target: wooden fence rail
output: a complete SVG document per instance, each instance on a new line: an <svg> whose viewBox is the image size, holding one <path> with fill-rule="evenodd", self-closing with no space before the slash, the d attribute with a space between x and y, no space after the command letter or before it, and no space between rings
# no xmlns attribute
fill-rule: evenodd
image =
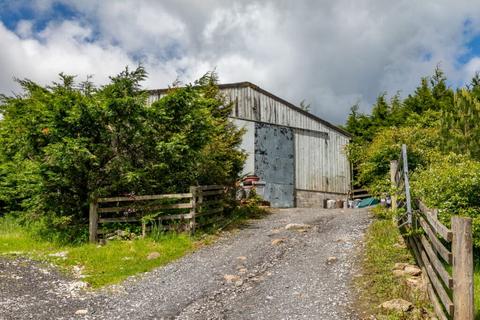
<svg viewBox="0 0 480 320"><path fill-rule="evenodd" d="M194 232L196 227L205 224L205 221L197 221L197 218L222 213L224 209L224 203L225 187L217 185L212 185L208 186L192 186L189 193L132 196L112 197L98 198L90 203L89 218L89 236L90 242L94 243L98 241L98 236L101 232L98 229L99 224L109 223L142 222L142 236L146 235L147 224L144 218L146 215L154 213L162 213L149 220L160 223L177 220L184 224L190 232ZM113 216L103 216L106 214L116 214ZM157 203L164 201L169 203ZM165 228L171 228L167 224Z"/></svg>
<svg viewBox="0 0 480 320"><path fill-rule="evenodd" d="M434 214L435 210L428 209L421 201L417 201L420 211L413 214L412 234L409 238L410 244L417 260L428 280L427 289L435 311L439 319L460 319L473 320L473 265L471 219L457 216L451 218L452 231L443 225Z"/></svg>
<svg viewBox="0 0 480 320"><path fill-rule="evenodd" d="M406 238L412 251L427 280L427 291L435 312L440 320L452 319L457 320L474 320L473 279L472 218L456 216L451 218L451 230L438 219L438 210L429 208L419 200L415 201L419 210L412 212L412 215L403 215L399 221L399 225L409 230L411 235ZM408 186L408 175L404 179L399 179L404 172L408 172L408 167L398 174L398 162L391 162L391 174L392 185L398 188L400 180L404 181ZM401 157L406 157L406 147L403 147ZM409 202L409 196L405 200Z"/></svg>
<svg viewBox="0 0 480 320"><path fill-rule="evenodd" d="M348 198L353 200L358 199L363 199L371 197L368 190L364 189L351 189L349 193Z"/></svg>

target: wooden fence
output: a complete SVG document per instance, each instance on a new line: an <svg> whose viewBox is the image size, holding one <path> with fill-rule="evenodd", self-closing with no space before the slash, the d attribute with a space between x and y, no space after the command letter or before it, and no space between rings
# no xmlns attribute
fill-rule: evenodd
<svg viewBox="0 0 480 320"><path fill-rule="evenodd" d="M358 199L363 199L371 197L368 190L364 189L352 189L354 190L350 190L349 193L348 198L353 200Z"/></svg>
<svg viewBox="0 0 480 320"><path fill-rule="evenodd" d="M411 209L409 188L405 188L408 183L408 164L403 170L407 175L404 179L398 179L398 163L392 161L391 166L392 185L408 195L400 201L400 205L407 207L407 214L400 217L399 226L403 226L411 233L407 238L408 243L427 280L427 291L435 312L439 319L474 320L473 277L472 219L464 217L456 216L451 217L451 230L438 220L438 210L427 208L420 200L416 201L418 210L408 214L408 210ZM406 163L406 146L402 146L401 162Z"/></svg>
<svg viewBox="0 0 480 320"><path fill-rule="evenodd" d="M410 191L409 176L408 162L407 151L406 145L402 145L401 154L400 152L399 161L395 160L390 162L390 172L392 185L396 190L396 192L392 198L392 208L395 209L404 207L406 211L404 216L400 217L401 219L406 218L404 222L406 224L412 224L412 207Z"/></svg>
<svg viewBox="0 0 480 320"><path fill-rule="evenodd" d="M176 222L191 232L194 232L196 227L213 222L205 218L211 215L222 213L224 209L224 205L225 187L217 185L211 185L209 186L192 186L189 193L131 196L98 198L90 203L89 218L89 236L90 242L94 243L98 241L98 236L103 232L99 229L99 225L107 223L138 222L142 222L142 235L144 236L147 231L147 222L156 222L166 229L173 229L171 222ZM146 219L150 214L150 218Z"/></svg>

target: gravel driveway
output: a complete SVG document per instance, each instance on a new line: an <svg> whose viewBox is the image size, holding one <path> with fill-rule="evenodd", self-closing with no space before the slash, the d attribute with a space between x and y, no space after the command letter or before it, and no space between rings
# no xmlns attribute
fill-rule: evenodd
<svg viewBox="0 0 480 320"><path fill-rule="evenodd" d="M84 292L78 282L62 278L52 267L20 259L0 259L0 319L234 319L358 319L351 305L354 298L350 285L358 266L358 252L363 234L370 221L368 211L364 209L329 210L319 209L281 209L261 220L254 221L242 230L225 234L215 244L199 250L175 262L101 292Z"/></svg>

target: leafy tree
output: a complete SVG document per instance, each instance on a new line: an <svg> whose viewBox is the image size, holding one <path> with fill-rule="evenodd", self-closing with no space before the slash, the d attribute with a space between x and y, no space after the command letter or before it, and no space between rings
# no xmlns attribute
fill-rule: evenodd
<svg viewBox="0 0 480 320"><path fill-rule="evenodd" d="M351 107L349 115L347 119L346 124L344 127L348 132L352 134L353 138L358 140L365 139L369 136L369 129L371 126L371 122L369 117L359 112L359 107L358 103Z"/></svg>
<svg viewBox="0 0 480 320"><path fill-rule="evenodd" d="M25 94L9 97L3 96L0 105L0 112L3 118L0 122L0 204L2 213L12 212L25 222L33 222L40 233L51 234L52 229L72 240L79 235L75 232L85 233L84 225L88 219L88 204L92 197L125 194L147 194L185 191L188 186L203 183L232 184L242 168L244 156L238 149L242 133L227 120L231 107L219 94L215 73L208 73L193 85L172 88L166 95L150 106L146 103L147 94L141 88L141 83L147 75L143 67L131 71L127 69L111 79L109 84L98 88L88 81L76 86L73 76L60 75L60 82L44 87L29 80L19 80Z"/></svg>
<svg viewBox="0 0 480 320"><path fill-rule="evenodd" d="M311 104L306 102L306 100L304 99L300 102L300 106L299 107L303 110L309 112L311 107Z"/></svg>
<svg viewBox="0 0 480 320"><path fill-rule="evenodd" d="M468 156L456 155L452 153L433 163L428 167L414 173L411 180L414 196L420 198L430 207L439 209L439 218L449 227L451 215L457 214L473 218L473 228L474 246L476 250L476 254L480 253L480 199L478 195L480 192L480 162L468 158Z"/></svg>
<svg viewBox="0 0 480 320"><path fill-rule="evenodd" d="M417 143L409 137L417 137L422 140L422 133L431 143L435 142L435 151L440 143L439 128L439 123L442 111L452 105L453 97L453 91L446 84L446 79L442 70L438 66L431 77L423 77L415 92L403 100L398 93L388 100L385 93L380 94L372 108L371 115L359 114L358 107L352 108L345 127L353 136L352 142L348 148L349 157L353 164L355 179L359 186L366 186L372 189L379 190L385 186L384 180L380 186L378 177L384 178L389 161L396 158L398 149L401 143L409 143L415 150ZM379 148L379 152L384 154L379 160L378 153L373 148ZM395 152L383 152L391 147ZM402 134L409 131L409 135Z"/></svg>
<svg viewBox="0 0 480 320"><path fill-rule="evenodd" d="M455 94L452 105L444 106L440 123L443 143L443 147L445 151L452 151L458 154L462 154L467 155L475 159L480 160L480 99L472 92L466 89L459 89Z"/></svg>
<svg viewBox="0 0 480 320"><path fill-rule="evenodd" d="M432 91L429 85L428 78L425 77L421 79L421 83L419 87L417 87L414 94L407 97L404 102L405 108L411 113L421 114L426 110L433 109L435 104L434 97L433 99Z"/></svg>
<svg viewBox="0 0 480 320"><path fill-rule="evenodd" d="M404 105L399 93L398 92L391 98L390 105L390 112L389 117L390 125L393 126L400 126L404 124L405 123L405 119L408 117L408 113Z"/></svg>
<svg viewBox="0 0 480 320"><path fill-rule="evenodd" d="M448 87L443 71L438 66L431 77L422 78L414 93L402 100L397 93L388 104L383 93L372 107L372 115L358 114L358 107L353 107L347 120L346 129L353 134L352 142L348 147L348 155L354 166L355 182L357 186L367 187L374 195L390 191L389 162L399 157L401 144L406 144L408 149L410 180L414 196L422 199L428 206L440 209L439 217L445 224L449 224L451 215L458 214L473 217L474 246L480 253L480 203L478 195L480 191L480 100L480 74L476 74L468 85L455 91Z"/></svg>
<svg viewBox="0 0 480 320"><path fill-rule="evenodd" d="M382 94L378 96L375 104L373 105L372 110L372 114L371 118L373 127L374 126L379 126L383 127L384 126L388 126L389 122L390 110L391 112L390 107L387 102L385 97L387 93L382 93Z"/></svg>
<svg viewBox="0 0 480 320"><path fill-rule="evenodd" d="M401 150L401 144L407 144L408 148L409 162L410 169L414 170L420 167L426 167L432 162L439 158L438 135L438 130L431 128L402 127L385 129L377 133L372 141L363 147L358 160L358 173L356 177L357 184L363 186L369 186L372 192L378 194L387 191L390 186L390 178L389 171L391 160L398 160Z"/></svg>
<svg viewBox="0 0 480 320"><path fill-rule="evenodd" d="M480 99L480 76L479 72L476 72L471 81L469 85L467 85L467 88L475 97Z"/></svg>

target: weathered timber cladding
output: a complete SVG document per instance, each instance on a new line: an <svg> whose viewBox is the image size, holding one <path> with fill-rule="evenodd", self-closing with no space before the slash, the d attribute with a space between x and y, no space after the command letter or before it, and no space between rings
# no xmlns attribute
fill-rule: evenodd
<svg viewBox="0 0 480 320"><path fill-rule="evenodd" d="M296 181L296 188L300 190L317 191L321 191L327 193L335 193L344 194L348 193L349 188L350 174L349 163L346 157L344 150L348 141L345 137L332 134L326 137L320 132L309 131L307 130L295 129Z"/></svg>
<svg viewBox="0 0 480 320"><path fill-rule="evenodd" d="M247 153L247 158L245 162L242 174L245 175L250 175L254 174L254 168L255 140L255 122L236 119L233 119L233 123L239 128L243 128L245 132L240 147L243 151Z"/></svg>
<svg viewBox="0 0 480 320"><path fill-rule="evenodd" d="M296 128L323 132L327 134L337 134L349 139L350 135L343 130L309 113L304 111L282 99L273 95L258 87L248 82L240 83L220 85L221 93L226 100L234 104L232 111L231 117L246 120L267 123ZM167 93L168 89L162 89L158 90L150 90L147 102L151 104Z"/></svg>
<svg viewBox="0 0 480 320"><path fill-rule="evenodd" d="M282 127L261 123L255 123L255 172L265 183L264 198L271 203L272 207L294 207L294 141L293 130L290 128Z"/></svg>
<svg viewBox="0 0 480 320"><path fill-rule="evenodd" d="M241 86L237 87L226 85L220 87L222 93L227 100L235 104L231 117L254 121L259 121L267 123L296 128L323 132L329 134L339 134L349 139L349 135L342 130L306 112L302 111L286 102L270 94L265 94L265 91L254 86Z"/></svg>
<svg viewBox="0 0 480 320"><path fill-rule="evenodd" d="M351 136L342 129L335 126L248 82L220 85L220 90L226 101L233 104L231 116L232 121L238 126L247 129L241 147L249 154L244 167L243 174L256 174L267 182L266 191L272 199L278 197L283 192L290 192L287 202L278 200L277 206L282 206L286 203L299 206L321 206L324 199L333 199L344 198L350 189L350 165L345 152ZM267 126L259 126L259 124L291 130L293 137L292 141L293 151L293 186L271 182L282 178L285 173L281 170L274 171L272 166L267 170L270 181L263 176L265 172L256 171L265 167L257 167L257 147L255 135L258 135L257 129L266 130ZM167 90L152 90L147 103L152 103L165 94ZM274 139L268 143L274 145L279 142ZM268 163L275 163L275 158L270 158Z"/></svg>

